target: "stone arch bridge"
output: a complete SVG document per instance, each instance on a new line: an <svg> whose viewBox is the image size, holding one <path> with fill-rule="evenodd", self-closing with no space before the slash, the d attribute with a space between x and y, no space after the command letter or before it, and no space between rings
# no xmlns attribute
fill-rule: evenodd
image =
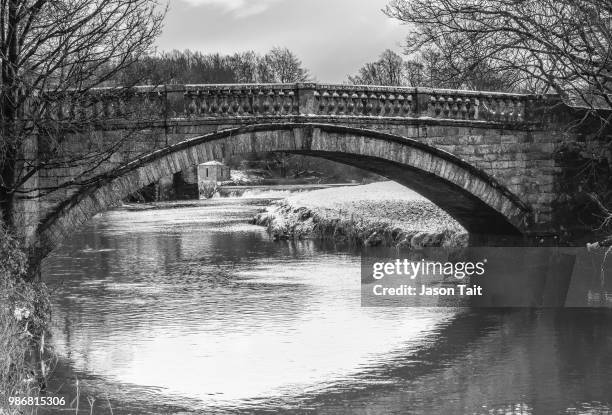
<svg viewBox="0 0 612 415"><path fill-rule="evenodd" d="M528 236L556 235L567 227L566 218L556 213L560 186L565 170L553 155L568 139L566 123L578 117L553 97L485 92L393 87L355 86L300 83L296 84L190 85L99 89L89 92L87 102L74 103L60 98L46 116L57 125L80 119L87 120L84 130L65 129L62 147L72 154L86 154L99 142L119 143L109 158L87 172L87 185L71 186L71 180L84 172L88 166L43 168L25 187L61 188L40 198L21 201L19 212L28 243L43 257L79 226L96 214L114 206L128 195L161 178L200 163L240 153L279 151L317 156L362 168L380 174L416 190L445 210L473 234ZM46 150L37 138L30 155L38 156ZM569 140L584 140L577 134L569 134Z"/></svg>

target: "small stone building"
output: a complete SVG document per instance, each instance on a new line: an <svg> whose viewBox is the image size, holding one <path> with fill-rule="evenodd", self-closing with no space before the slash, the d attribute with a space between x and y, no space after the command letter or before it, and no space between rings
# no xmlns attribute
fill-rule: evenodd
<svg viewBox="0 0 612 415"><path fill-rule="evenodd" d="M197 165L198 186L200 198L204 197L206 198L211 197L219 182L227 181L231 179L230 172L230 168L224 164L218 161L211 161Z"/></svg>
<svg viewBox="0 0 612 415"><path fill-rule="evenodd" d="M198 182L218 182L230 180L230 168L222 163L218 161L211 161L198 165Z"/></svg>

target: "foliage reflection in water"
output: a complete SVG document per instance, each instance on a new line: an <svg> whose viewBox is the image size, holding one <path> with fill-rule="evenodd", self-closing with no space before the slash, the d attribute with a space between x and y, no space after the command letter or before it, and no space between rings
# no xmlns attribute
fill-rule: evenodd
<svg viewBox="0 0 612 415"><path fill-rule="evenodd" d="M602 310L472 312L452 309L360 308L359 255L318 242L273 242L262 228L247 224L262 202L240 198L211 200L194 207L131 212L111 211L94 219L46 261L44 277L54 290L54 344L62 360L52 383L68 395L75 375L82 379L83 395L95 395L102 414L106 404L101 397L110 396L115 414L170 412L182 410L233 411L310 409L322 413L391 413L409 410L415 413L495 413L499 410L520 413L542 413L539 408L553 409L557 412L588 413L587 407L609 410L612 392L612 315Z"/></svg>

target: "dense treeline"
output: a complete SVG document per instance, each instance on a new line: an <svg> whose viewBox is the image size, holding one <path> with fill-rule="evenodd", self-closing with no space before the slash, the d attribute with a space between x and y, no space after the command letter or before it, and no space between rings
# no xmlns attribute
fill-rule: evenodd
<svg viewBox="0 0 612 415"><path fill-rule="evenodd" d="M122 85L129 85L137 83L160 84L217 83L277 83L302 82L310 79L310 74L296 55L287 48L275 47L267 53L262 55L252 51L241 52L230 55L224 55L217 53L203 53L198 51L186 50L181 51L175 50L145 57L117 76L112 82Z"/></svg>

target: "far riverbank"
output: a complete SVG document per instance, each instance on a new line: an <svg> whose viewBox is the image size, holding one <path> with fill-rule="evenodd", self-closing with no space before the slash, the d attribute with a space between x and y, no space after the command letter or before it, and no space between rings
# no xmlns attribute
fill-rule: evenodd
<svg viewBox="0 0 612 415"><path fill-rule="evenodd" d="M345 241L354 245L369 246L412 247L437 246L463 246L467 244L468 234L458 223L442 210L425 198L401 185L390 181L357 186L331 188L295 194L274 203L256 216L252 222L267 227L269 232L277 239L301 239L312 238Z"/></svg>

